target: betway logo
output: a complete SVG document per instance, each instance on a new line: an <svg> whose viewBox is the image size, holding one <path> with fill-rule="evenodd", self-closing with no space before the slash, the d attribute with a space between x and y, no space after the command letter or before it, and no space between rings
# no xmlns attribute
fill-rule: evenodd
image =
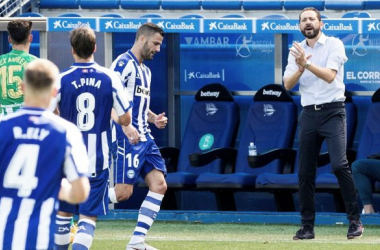
<svg viewBox="0 0 380 250"><path fill-rule="evenodd" d="M267 30L299 30L299 28L298 24L294 25L292 25L289 23L284 24L280 24L275 22L265 22L261 24L261 29L262 31Z"/></svg>
<svg viewBox="0 0 380 250"><path fill-rule="evenodd" d="M221 92L213 92L209 91L205 92L201 91L200 96L203 97L213 97L218 98L218 97L220 93Z"/></svg>
<svg viewBox="0 0 380 250"><path fill-rule="evenodd" d="M195 27L193 23L187 23L183 22L179 23L166 22L162 21L162 22L157 23L158 26L162 28L164 28L170 30L180 29L183 30L195 30Z"/></svg>
<svg viewBox="0 0 380 250"><path fill-rule="evenodd" d="M280 95L283 93L280 91L266 90L264 88L263 93L263 95L268 95L280 97Z"/></svg>
<svg viewBox="0 0 380 250"><path fill-rule="evenodd" d="M138 96L150 96L150 90L147 88L145 88L141 86L136 86L135 95Z"/></svg>
<svg viewBox="0 0 380 250"><path fill-rule="evenodd" d="M106 22L105 23L105 29L138 29L142 24L141 22L135 23L131 21L130 21L126 23L119 21L108 21Z"/></svg>
<svg viewBox="0 0 380 250"><path fill-rule="evenodd" d="M337 25L331 24L327 22L325 23L324 24L323 30L324 28L324 30L335 31L353 31L353 29L352 24L344 25L344 23L340 23Z"/></svg>
<svg viewBox="0 0 380 250"><path fill-rule="evenodd" d="M245 23L241 24L236 23L228 24L221 22L212 22L209 24L209 28L210 32L212 30L248 30L247 25Z"/></svg>

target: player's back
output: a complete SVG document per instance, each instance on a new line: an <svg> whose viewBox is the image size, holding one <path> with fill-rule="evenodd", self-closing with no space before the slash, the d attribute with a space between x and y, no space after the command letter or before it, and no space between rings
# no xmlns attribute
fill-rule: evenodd
<svg viewBox="0 0 380 250"><path fill-rule="evenodd" d="M61 180L63 176L63 165L67 151L71 147L68 141L69 134L76 129L76 138L81 140L80 132L72 125L50 112L39 109L24 108L13 114L3 117L0 123L0 237L0 249L49 249L53 247L54 220L56 212L56 204ZM66 171L70 178L78 175L78 170L74 168Z"/></svg>
<svg viewBox="0 0 380 250"><path fill-rule="evenodd" d="M1 86L0 84L1 92L0 100L1 108L1 113L5 114L12 113L22 107L23 101L23 93L21 89L21 82L23 78L24 70L28 63L33 60L37 58L35 56L23 51L17 50L13 50L5 55L0 56L0 72Z"/></svg>
<svg viewBox="0 0 380 250"><path fill-rule="evenodd" d="M75 63L67 70L60 75L59 106L60 116L74 123L82 131L83 137L88 151L88 155L90 159L90 173L94 178L98 172L108 168L110 161L109 149L111 145L111 130L110 126L111 112L114 102L113 81L118 80L115 73L110 70L100 66L94 62L90 63Z"/></svg>

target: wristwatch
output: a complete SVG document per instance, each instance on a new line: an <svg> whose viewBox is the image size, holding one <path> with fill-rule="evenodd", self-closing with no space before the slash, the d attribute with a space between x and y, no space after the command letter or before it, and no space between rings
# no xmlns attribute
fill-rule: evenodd
<svg viewBox="0 0 380 250"><path fill-rule="evenodd" d="M305 65L304 68L306 69L311 65L311 61L309 60L307 60Z"/></svg>

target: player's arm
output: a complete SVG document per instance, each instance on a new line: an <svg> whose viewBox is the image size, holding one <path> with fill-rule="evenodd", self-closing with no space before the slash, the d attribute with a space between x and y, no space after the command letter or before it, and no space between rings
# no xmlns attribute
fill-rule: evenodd
<svg viewBox="0 0 380 250"><path fill-rule="evenodd" d="M78 128L74 124L68 123L66 137L67 143L65 156L65 160L63 164L63 171L66 178L63 179L61 183L61 189L59 194L59 198L66 201L70 203L78 203L82 202L87 199L90 190L90 186L88 178L89 160L87 156L87 151L83 139L82 135Z"/></svg>
<svg viewBox="0 0 380 250"><path fill-rule="evenodd" d="M123 114L120 116L117 115L115 109L112 109L111 114L111 118L117 123L124 126L127 126L132 123L131 122L132 117L131 112L129 109L128 112Z"/></svg>
<svg viewBox="0 0 380 250"><path fill-rule="evenodd" d="M165 112L161 112L163 113L156 115L153 111L149 110L148 113L148 122L155 124L155 125L157 128L162 129L166 127L168 120L169 119L165 116Z"/></svg>
<svg viewBox="0 0 380 250"><path fill-rule="evenodd" d="M87 177L81 177L69 183L69 182L66 178L62 179L60 192L59 193L59 199L73 204L77 204L82 202L86 200L88 197L90 189L90 186L89 181Z"/></svg>

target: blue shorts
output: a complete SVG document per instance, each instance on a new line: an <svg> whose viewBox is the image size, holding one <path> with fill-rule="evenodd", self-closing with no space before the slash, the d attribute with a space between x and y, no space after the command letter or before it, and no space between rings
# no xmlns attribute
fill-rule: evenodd
<svg viewBox="0 0 380 250"><path fill-rule="evenodd" d="M164 159L162 157L158 147L150 135L147 135L147 141L141 142L135 145L131 145L126 137L118 135L118 137L114 145L116 153L113 155L114 159L114 180L115 184L119 183L126 184L133 184L137 183L140 176L144 179L147 174L154 169L161 171L165 176L167 171Z"/></svg>
<svg viewBox="0 0 380 250"><path fill-rule="evenodd" d="M109 170L107 169L97 174L95 178L89 177L91 190L88 199L84 202L78 205L74 205L60 200L59 207L59 211L75 214L81 214L87 216L93 216L106 215L108 211L108 206L109 200L108 196L109 180Z"/></svg>

